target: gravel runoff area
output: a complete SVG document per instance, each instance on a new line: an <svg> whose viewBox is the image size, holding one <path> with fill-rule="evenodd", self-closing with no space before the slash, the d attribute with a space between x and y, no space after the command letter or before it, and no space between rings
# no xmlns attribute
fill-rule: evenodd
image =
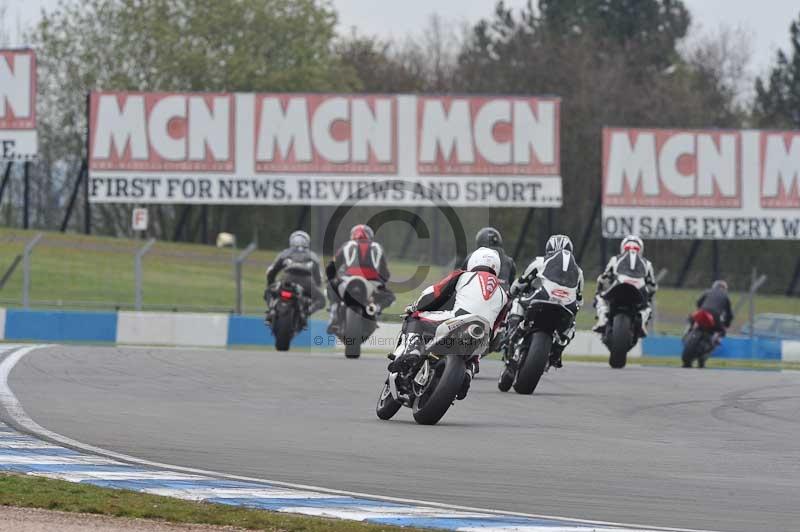
<svg viewBox="0 0 800 532"><path fill-rule="evenodd" d="M0 506L0 532L94 532L233 532L243 530L239 528L201 525L189 525L173 524L151 520L122 518L54 511L49 510Z"/></svg>

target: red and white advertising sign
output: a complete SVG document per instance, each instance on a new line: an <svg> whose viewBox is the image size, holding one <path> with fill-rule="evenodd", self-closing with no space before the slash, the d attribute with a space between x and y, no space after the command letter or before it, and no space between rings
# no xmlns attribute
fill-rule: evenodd
<svg viewBox="0 0 800 532"><path fill-rule="evenodd" d="M38 141L36 129L36 59L33 50L0 50L0 161L22 161L37 157Z"/></svg>
<svg viewBox="0 0 800 532"><path fill-rule="evenodd" d="M90 195L94 202L149 203L330 204L365 202L375 205L403 205L445 203L456 206L484 205L557 207L561 205L559 145L559 102L558 98L324 94L191 94L94 92L90 98Z"/></svg>
<svg viewBox="0 0 800 532"><path fill-rule="evenodd" d="M603 132L603 171L602 196L604 237L618 238L630 233L637 233L646 238L683 239L800 239L800 147L800 131L627 129L607 128Z"/></svg>
<svg viewBox="0 0 800 532"><path fill-rule="evenodd" d="M148 227L148 210L145 208L137 207L132 210L131 226L134 231L146 231Z"/></svg>

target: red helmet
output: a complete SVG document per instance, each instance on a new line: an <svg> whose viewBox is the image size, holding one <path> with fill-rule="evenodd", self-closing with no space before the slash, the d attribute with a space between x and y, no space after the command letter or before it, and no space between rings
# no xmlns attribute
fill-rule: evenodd
<svg viewBox="0 0 800 532"><path fill-rule="evenodd" d="M350 232L350 236L351 240L365 240L369 241L373 240L374 236L374 232L368 225L364 224L358 224L353 227Z"/></svg>

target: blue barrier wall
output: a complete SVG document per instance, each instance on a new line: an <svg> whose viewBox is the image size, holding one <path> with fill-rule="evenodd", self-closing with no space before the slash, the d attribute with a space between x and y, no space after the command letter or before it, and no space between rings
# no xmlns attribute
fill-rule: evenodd
<svg viewBox="0 0 800 532"><path fill-rule="evenodd" d="M118 313L8 309L5 313L4 339L11 340L97 342L116 343L118 331ZM784 346L782 341L757 338L751 341L749 337L738 337L732 336L724 339L721 345L711 355L716 358L735 359L781 360ZM271 331L258 316L233 316L228 316L227 345L257 345L269 346L274 345L274 338ZM336 348L336 339L326 333L326 321L310 319L308 329L303 331L292 340L292 347ZM654 335L644 339L642 343L643 355L650 357L680 357L683 347L680 337ZM219 340L215 345L221 345Z"/></svg>
<svg viewBox="0 0 800 532"><path fill-rule="evenodd" d="M752 340L748 337L739 337L731 336L723 339L722 343L712 354L713 358L739 359L781 360L782 341L757 338ZM683 345L680 337L655 335L643 339L643 356L662 357L681 357Z"/></svg>
<svg viewBox="0 0 800 532"><path fill-rule="evenodd" d="M274 337L270 328L265 325L262 317L233 315L229 317L227 345L274 345ZM329 348L335 347L336 338L326 333L327 322L320 320L309 320L308 328L297 335L292 341L292 347L306 347Z"/></svg>
<svg viewBox="0 0 800 532"><path fill-rule="evenodd" d="M9 309L6 312L5 332L4 337L9 340L71 341L102 342L115 342L117 331L117 313L87 312L46 311L32 310Z"/></svg>

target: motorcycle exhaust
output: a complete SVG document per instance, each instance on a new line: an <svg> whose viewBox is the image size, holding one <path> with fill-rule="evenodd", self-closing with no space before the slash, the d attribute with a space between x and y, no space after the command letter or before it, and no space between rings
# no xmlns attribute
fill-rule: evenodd
<svg viewBox="0 0 800 532"><path fill-rule="evenodd" d="M374 303L369 303L365 308L366 313L371 316L373 316L377 314L378 310L378 306Z"/></svg>
<svg viewBox="0 0 800 532"><path fill-rule="evenodd" d="M468 333L473 339L478 340L482 339L485 335L484 327L478 324L474 324L469 326L467 330Z"/></svg>

